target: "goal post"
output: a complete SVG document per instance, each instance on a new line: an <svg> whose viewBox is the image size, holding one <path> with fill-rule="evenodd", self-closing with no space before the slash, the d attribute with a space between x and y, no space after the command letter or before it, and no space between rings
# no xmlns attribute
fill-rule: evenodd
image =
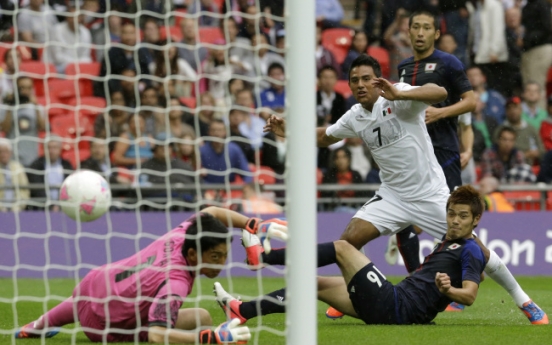
<svg viewBox="0 0 552 345"><path fill-rule="evenodd" d="M315 52L315 0L286 0L286 62L287 98L286 102L287 114L287 141L288 149L286 185L287 193L286 211L290 229L290 239L287 245L287 317L286 321L287 337L287 345L298 344L308 345L317 343L317 306L316 261L317 257L316 246L316 161L317 153L315 143L315 83L316 77L314 60Z"/></svg>

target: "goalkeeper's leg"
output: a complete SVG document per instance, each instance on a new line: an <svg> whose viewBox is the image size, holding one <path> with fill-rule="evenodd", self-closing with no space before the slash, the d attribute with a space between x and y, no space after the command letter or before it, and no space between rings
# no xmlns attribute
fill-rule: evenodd
<svg viewBox="0 0 552 345"><path fill-rule="evenodd" d="M30 338L41 337L43 334L47 339L54 336L60 331L55 328L76 322L75 321L75 313L73 299L74 298L70 297L34 321L24 326L16 332L15 337L18 338Z"/></svg>

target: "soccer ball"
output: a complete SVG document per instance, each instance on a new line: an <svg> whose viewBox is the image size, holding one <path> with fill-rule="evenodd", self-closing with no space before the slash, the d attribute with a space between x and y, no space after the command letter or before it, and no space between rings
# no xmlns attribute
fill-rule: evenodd
<svg viewBox="0 0 552 345"><path fill-rule="evenodd" d="M107 212L111 202L111 192L107 181L99 174L93 171L87 170L82 170L73 173L66 178L63 183L60 190L60 195L61 207L64 213L74 220L79 220L83 222L89 222L97 219Z"/></svg>

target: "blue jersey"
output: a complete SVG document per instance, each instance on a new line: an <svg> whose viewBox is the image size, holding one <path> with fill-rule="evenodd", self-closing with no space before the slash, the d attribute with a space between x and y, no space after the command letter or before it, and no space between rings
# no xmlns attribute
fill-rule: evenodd
<svg viewBox="0 0 552 345"><path fill-rule="evenodd" d="M481 275L486 265L485 258L482 250L474 239L460 239L452 241L444 241L436 246L432 253L426 257L424 263L410 276L395 286L397 297L397 313L400 319L399 323L410 323L422 324L427 323L434 319L438 312L442 312L452 300L440 292L435 283L435 276L437 272L446 273L450 276L452 287L462 288L462 282L467 280L479 284Z"/></svg>
<svg viewBox="0 0 552 345"><path fill-rule="evenodd" d="M466 92L472 90L472 87L468 80L462 63L453 55L435 49L432 54L424 59L416 61L411 57L404 60L398 65L398 72L400 77L400 81L415 86L420 86L429 83L433 83L443 87L447 90L448 96L446 100L432 106L439 107L446 107L456 103L461 100L461 95ZM431 138L434 148L459 153L459 146L457 134L457 117L449 117L432 123L427 126L428 132Z"/></svg>

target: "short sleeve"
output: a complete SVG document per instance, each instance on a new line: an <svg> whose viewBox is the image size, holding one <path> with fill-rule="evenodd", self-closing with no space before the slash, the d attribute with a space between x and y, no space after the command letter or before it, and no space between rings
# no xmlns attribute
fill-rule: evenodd
<svg viewBox="0 0 552 345"><path fill-rule="evenodd" d="M447 73L446 77L456 93L457 93L459 97L466 92L474 90L473 89L467 77L463 64L455 57L451 56L448 60L448 68L446 69Z"/></svg>
<svg viewBox="0 0 552 345"><path fill-rule="evenodd" d="M355 131L353 126L351 122L354 117L353 111L358 107L355 106L350 110L343 115L336 123L330 126L326 130L326 135L341 139L358 137L358 135Z"/></svg>
<svg viewBox="0 0 552 345"><path fill-rule="evenodd" d="M172 328L175 326L178 316L178 312L185 298L190 293L189 288L187 283L177 279L170 279L167 283L160 288L150 307L148 315L148 322L149 326L158 326Z"/></svg>
<svg viewBox="0 0 552 345"><path fill-rule="evenodd" d="M468 242L464 248L461 255L462 281L472 281L478 284L480 283L481 275L486 265L482 250L475 242Z"/></svg>
<svg viewBox="0 0 552 345"><path fill-rule="evenodd" d="M19 16L17 20L18 30L21 32L28 32L32 31L32 28L30 18L28 14L24 11L23 11Z"/></svg>
<svg viewBox="0 0 552 345"><path fill-rule="evenodd" d="M408 100L402 100L398 101L392 101L399 115L407 114L411 116L415 116L429 106L426 103L418 101ZM393 85L399 90L404 91L412 90L420 86L413 86L406 83L398 83Z"/></svg>
<svg viewBox="0 0 552 345"><path fill-rule="evenodd" d="M458 116L458 122L461 123L466 126L470 126L472 124L471 117L471 113L467 112L469 113L465 113Z"/></svg>

